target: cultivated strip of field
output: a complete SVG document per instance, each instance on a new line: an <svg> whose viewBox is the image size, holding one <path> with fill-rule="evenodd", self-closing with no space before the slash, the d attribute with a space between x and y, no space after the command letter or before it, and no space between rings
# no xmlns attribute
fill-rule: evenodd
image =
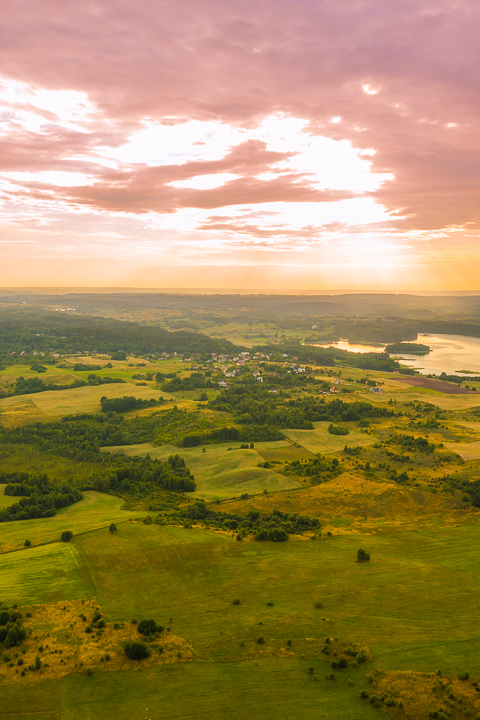
<svg viewBox="0 0 480 720"><path fill-rule="evenodd" d="M74 544L58 542L51 544L29 548L18 552L0 554L0 595L5 602L10 603L26 604L48 602L63 599L75 599L88 597L93 592L93 588L90 584L86 585L84 581L89 576L81 573L82 563Z"/></svg>
<svg viewBox="0 0 480 720"><path fill-rule="evenodd" d="M453 384L422 376L409 376L407 377L401 377L397 378L397 382L403 383L409 386L420 387L447 394L461 395L471 394L475 391Z"/></svg>
<svg viewBox="0 0 480 720"><path fill-rule="evenodd" d="M71 530L75 535L103 527L107 527L112 522L124 522L143 514L136 511L125 511L120 509L123 504L123 499L93 491L83 492L84 499L70 506L60 509L56 516L50 518L34 519L0 523L0 553L21 547L23 547L25 540L29 540L34 545L53 542L59 539L61 534L65 530Z"/></svg>
<svg viewBox="0 0 480 720"><path fill-rule="evenodd" d="M226 443L205 446L205 453L201 447L179 449L174 446L166 445L155 447L147 443L137 445L103 448L104 451L143 456L149 455L153 458L165 461L170 455L181 454L194 476L197 484L197 491L191 495L209 500L237 497L244 493L253 494L261 493L266 489L268 493L302 486L296 479L282 475L268 468L258 467L264 461L261 452L289 451L291 445L285 441L274 442L256 443L254 449L239 449L239 443Z"/></svg>
<svg viewBox="0 0 480 720"><path fill-rule="evenodd" d="M480 405L480 396L479 392L468 395L449 395L441 393L425 388L421 388L409 390L404 390L398 386L398 391L392 391L385 389L383 393L364 392L360 392L359 396L367 402L383 404L388 403L390 399L400 402L428 402L445 410L466 410ZM389 386L393 385L390 381Z"/></svg>
<svg viewBox="0 0 480 720"><path fill-rule="evenodd" d="M346 444L350 446L366 446L376 443L375 439L368 435L355 430L350 429L348 435L344 436L333 435L328 432L329 422L314 422L314 430L302 430L282 429L282 431L289 439L305 448L312 453L317 453L326 454L340 451L344 448Z"/></svg>

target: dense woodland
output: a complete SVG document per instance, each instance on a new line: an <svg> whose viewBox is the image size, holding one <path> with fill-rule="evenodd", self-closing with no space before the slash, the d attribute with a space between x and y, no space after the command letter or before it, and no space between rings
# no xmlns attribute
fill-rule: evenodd
<svg viewBox="0 0 480 720"><path fill-rule="evenodd" d="M18 502L0 511L0 522L50 517L54 516L59 508L70 506L84 497L78 489L67 483L63 483L59 485L53 485L45 474L37 476L33 476L28 473L8 473L0 472L0 482L6 483L4 494L8 496L21 497Z"/></svg>

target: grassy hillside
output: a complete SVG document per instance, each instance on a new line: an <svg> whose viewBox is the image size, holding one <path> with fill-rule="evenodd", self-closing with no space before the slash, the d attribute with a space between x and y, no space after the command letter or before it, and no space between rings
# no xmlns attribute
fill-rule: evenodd
<svg viewBox="0 0 480 720"><path fill-rule="evenodd" d="M138 445L110 447L104 450L130 455L149 456L163 460L173 454L180 453L193 473L197 483L197 490L193 495L210 501L218 499L237 497L244 493L255 494L266 491L271 492L301 487L301 483L294 478L284 476L269 469L257 467L264 459L261 453L270 450L275 454L277 450L289 452L291 446L284 441L256 443L254 449L239 449L239 444L234 442L206 446L206 452L200 447L179 449L178 447L167 445L154 447L147 443Z"/></svg>
<svg viewBox="0 0 480 720"><path fill-rule="evenodd" d="M350 446L367 446L375 443L374 439L356 430L349 430L349 434L345 436L339 436L328 433L329 422L314 422L315 430L283 430L284 434L291 440L312 453L328 454L342 450L347 443Z"/></svg>

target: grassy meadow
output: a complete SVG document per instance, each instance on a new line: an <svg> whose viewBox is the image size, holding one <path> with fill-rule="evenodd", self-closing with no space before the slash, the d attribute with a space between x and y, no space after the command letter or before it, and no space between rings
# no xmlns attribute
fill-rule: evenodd
<svg viewBox="0 0 480 720"><path fill-rule="evenodd" d="M15 411L15 407L27 403L33 403L34 407L47 416L59 417L79 413L96 413L101 411L100 399L103 395L109 398L116 398L128 395L143 399L158 398L162 396L166 399L171 398L170 393L164 393L156 388L139 386L131 383L127 384L114 384L95 386L88 386L58 391L44 391L33 395L8 397L0 400L0 407L4 409L6 413Z"/></svg>
<svg viewBox="0 0 480 720"><path fill-rule="evenodd" d="M344 436L330 434L328 431L329 422L314 422L314 430L299 430L285 429L281 431L293 442L296 443L304 448L308 451L314 454L318 453L325 454L341 451L346 444L350 446L367 446L374 443L375 439L357 430L349 429L349 434Z"/></svg>
<svg viewBox="0 0 480 720"><path fill-rule="evenodd" d="M155 447L147 443L137 445L108 447L104 451L133 455L145 456L149 454L152 459L166 460L168 456L180 453L193 473L197 484L197 491L192 495L210 501L240 496L245 493L254 494L265 492L276 492L288 489L301 487L301 483L294 478L284 476L270 469L257 466L264 461L262 452L270 451L274 454L278 451L289 452L290 444L283 441L256 443L254 449L240 449L238 443L225 443L205 446L205 453L201 447L179 449L175 446L165 445Z"/></svg>
<svg viewBox="0 0 480 720"><path fill-rule="evenodd" d="M83 492L84 499L67 507L60 509L54 517L37 519L21 520L0 524L0 562L5 551L23 547L25 540L29 540L34 546L57 541L64 530L71 530L75 536L99 528L108 528L111 522L120 523L125 522L140 515L138 511L122 510L123 500L117 497L91 491Z"/></svg>
<svg viewBox="0 0 480 720"><path fill-rule="evenodd" d="M368 686L364 676L378 666L385 671L400 671L480 674L480 634L475 627L480 607L477 589L480 578L478 558L479 525L406 531L400 527L362 536L341 534L312 541L280 543L237 542L232 536L200 529L186 529L133 523L120 526L114 536L103 530L84 533L68 545L60 543L1 555L0 580L11 577L14 594L31 604L67 598L95 597L108 623L122 621L129 625L132 618L155 617L189 648L189 655L163 661L161 654L138 673L128 661L122 671L110 672L97 661L90 677L82 671L47 680L33 678L22 687L26 702L21 717L40 718L38 698L56 696L45 716L50 720L67 718L164 717L262 718L267 717L344 720L374 717L374 707L360 701L359 691ZM334 673L335 681L327 680L331 660L322 653L326 637L332 638L331 648L340 651L348 644L368 648L372 661ZM13 717L19 680L2 691L1 720ZM368 548L372 558L368 566L354 562L359 545ZM256 641L261 634L265 640L261 646Z"/></svg>

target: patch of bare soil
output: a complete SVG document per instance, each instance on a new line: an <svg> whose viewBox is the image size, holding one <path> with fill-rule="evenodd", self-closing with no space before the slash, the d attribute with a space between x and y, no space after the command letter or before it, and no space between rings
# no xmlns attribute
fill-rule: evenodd
<svg viewBox="0 0 480 720"><path fill-rule="evenodd" d="M409 376L407 377L399 377L394 380L404 383L411 386L422 387L446 394L473 394L474 391L457 385L430 378L415 376L416 377Z"/></svg>

